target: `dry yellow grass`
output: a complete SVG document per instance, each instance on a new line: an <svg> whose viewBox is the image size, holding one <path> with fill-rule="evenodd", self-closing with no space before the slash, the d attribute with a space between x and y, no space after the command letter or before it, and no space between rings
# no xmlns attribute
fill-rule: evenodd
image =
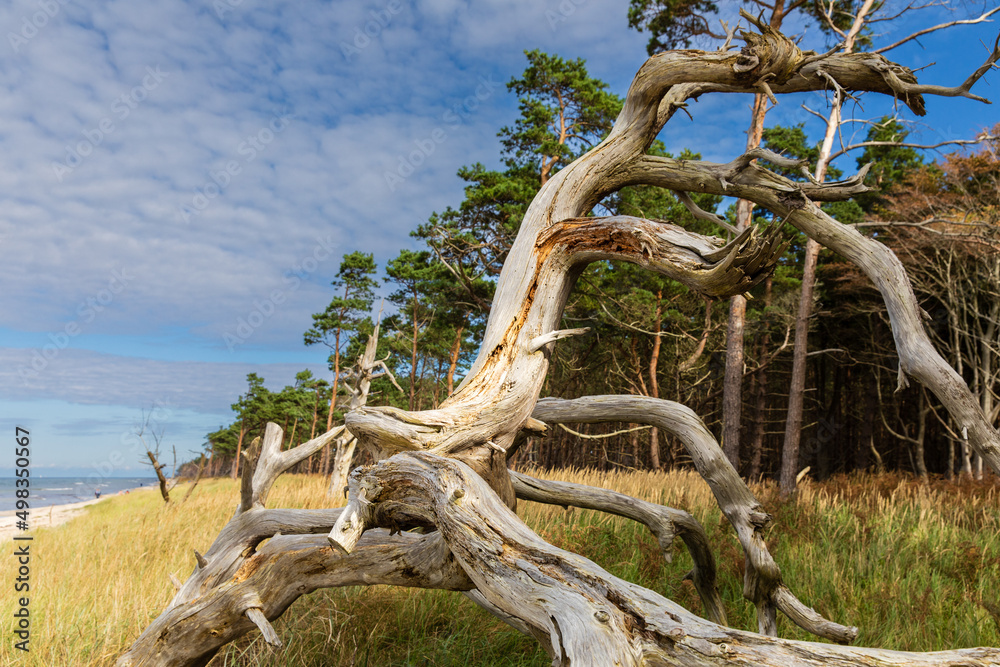
<svg viewBox="0 0 1000 667"><path fill-rule="evenodd" d="M1000 610L1000 503L996 486L922 486L902 477L860 477L804 486L797 503L779 503L772 487L754 488L777 519L769 541L789 583L809 603L834 618L861 626L861 643L916 650L1000 643L994 611ZM14 651L11 630L14 595L3 595L0 663L49 667L109 665L159 613L174 593L167 573L186 579L194 564L192 548L205 552L236 506L238 484L228 480L204 480L186 503L166 507L155 494L122 495L88 509L85 515L63 526L38 531L32 544L32 652ZM276 655L253 634L225 650L212 665L548 665L537 645L487 616L456 594L375 587L317 592L297 602L275 626L287 647ZM665 565L648 531L622 519L585 511L523 503L518 513L546 539L584 554L616 574L655 589L698 612L701 606L689 584L680 580L690 563L679 545L672 565ZM601 486L690 511L703 522L719 558L722 594L734 626L752 628L752 610L740 599L742 555L707 486L698 475L684 470L667 473L559 471L542 476ZM324 481L318 477L283 476L275 486L269 507L328 507ZM11 555L0 559L0 580L10 590L16 565ZM804 637L786 624L780 628L784 636Z"/></svg>

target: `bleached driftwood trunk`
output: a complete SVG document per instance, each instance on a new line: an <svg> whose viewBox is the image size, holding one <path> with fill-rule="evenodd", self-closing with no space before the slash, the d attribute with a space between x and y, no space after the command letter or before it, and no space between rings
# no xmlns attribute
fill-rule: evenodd
<svg viewBox="0 0 1000 667"><path fill-rule="evenodd" d="M559 330L563 309L576 277L588 262L607 259L630 261L673 278L706 295L722 297L743 293L769 274L783 247L778 227L749 231L727 245L664 222L630 217L585 217L602 198L633 183L657 185L680 193L701 192L741 197L758 203L861 266L884 294L900 356L900 383L912 375L932 389L967 431L970 444L1000 473L1000 435L990 426L967 387L929 344L906 274L890 250L827 217L814 202L842 200L864 190L863 174L839 183L794 183L761 167L756 159L791 167L801 164L757 149L724 164L673 160L644 154L663 126L688 98L712 92L764 92L768 95L824 89L834 82L845 89L891 94L922 115L922 93L973 97L967 90L1000 55L1000 50L961 87L920 86L910 71L875 54L804 53L783 36L745 16L761 32L742 34L747 45L739 52L674 51L649 58L635 77L622 112L606 140L546 182L529 208L501 274L480 353L459 389L436 410L410 412L388 407L360 407L347 415L347 428L379 461L350 475L349 505L342 510L294 511L263 508L273 478L334 436L333 432L282 454L280 429L269 424L259 456L254 446L244 475L241 506L178 593L173 602L120 659L119 665L204 665L223 644L257 626L271 644L280 641L270 624L300 595L321 586L383 583L467 591L472 599L542 642L556 665L604 667L610 665L1000 665L1000 649L979 649L913 654L775 639L777 609L814 634L841 642L853 641L858 630L824 619L793 596L760 535L770 519L734 471L696 414L671 402L633 397L594 397L572 401L537 401L554 341L575 332ZM702 531L684 515L605 492L533 480L507 471L507 452L521 431L543 429L539 420L648 422L681 438L736 531L746 555L745 596L757 607L759 634L737 631L698 617L657 594L614 577L586 559L546 544L513 515L516 497L594 507L641 520L664 542L680 534L695 557L695 580L709 617L725 621L714 590L714 566ZM417 526L428 534L397 533Z"/></svg>
<svg viewBox="0 0 1000 667"><path fill-rule="evenodd" d="M387 376L398 389L402 391L383 360L377 360L376 356L381 322L377 322L372 333L369 337L364 350L357 360L353 373L342 382L351 391L351 400L348 407L348 411L356 410L366 404L372 380L378 377ZM357 440L345 427L339 427L334 442L334 457L327 496L338 497L346 493L348 476L352 468L352 464L357 446ZM349 383L354 381L354 387Z"/></svg>

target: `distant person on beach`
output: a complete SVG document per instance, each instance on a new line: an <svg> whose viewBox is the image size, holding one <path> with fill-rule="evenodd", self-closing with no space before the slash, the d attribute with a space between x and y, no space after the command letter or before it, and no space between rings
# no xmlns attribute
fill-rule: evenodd
<svg viewBox="0 0 1000 667"><path fill-rule="evenodd" d="M95 497L96 499L100 499L101 493L99 489L95 489Z"/></svg>

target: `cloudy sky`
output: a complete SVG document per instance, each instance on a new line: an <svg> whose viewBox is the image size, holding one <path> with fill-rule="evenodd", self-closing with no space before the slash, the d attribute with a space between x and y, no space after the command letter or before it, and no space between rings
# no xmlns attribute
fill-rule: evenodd
<svg viewBox="0 0 1000 667"><path fill-rule="evenodd" d="M302 345L302 333L331 297L329 285L342 254L358 249L373 252L380 265L413 242L407 234L433 212L462 200L456 169L467 163L498 164L497 130L515 119L518 105L503 85L526 66L522 51L536 48L587 61L590 71L621 95L645 57L645 37L627 28L625 0L374 0L339 2L241 0L78 2L71 0L15 0L0 7L0 431L12 445L15 424L31 429L35 474L104 470L120 476L141 468L126 435L144 410L156 409L167 443L185 456L225 421L249 371L262 373L271 389L280 389L305 367L327 378L324 352ZM691 146L707 159L728 160L741 151L748 97L716 96L692 105L694 122L679 116L662 135L671 151ZM956 84L986 56L980 40L992 43L996 24L965 27L894 52L891 57L914 67L938 64L920 74L925 82ZM998 120L993 108L966 100L933 100L917 135L926 142L969 137ZM823 96L783 101L769 122L809 120L798 104L823 105ZM905 25L884 24L884 39L948 18L935 11ZM873 100L852 114L872 118L886 111ZM815 30L805 30L805 44L823 47ZM0 459L0 476L11 471L13 455ZM386 179L408 161L404 179Z"/></svg>

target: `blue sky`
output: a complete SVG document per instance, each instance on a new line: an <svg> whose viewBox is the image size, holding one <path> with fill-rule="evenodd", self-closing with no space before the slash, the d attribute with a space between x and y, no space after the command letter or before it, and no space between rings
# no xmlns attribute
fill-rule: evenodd
<svg viewBox="0 0 1000 667"><path fill-rule="evenodd" d="M621 95L644 58L646 37L627 28L625 0L287 2L250 0L78 3L66 0L6 2L0 10L0 309L0 431L12 440L15 424L32 430L36 475L112 468L112 475L127 475L143 469L127 435L144 410L155 409L168 447L175 444L182 457L201 446L204 434L224 423L249 371L261 373L273 390L288 384L303 367L328 378L323 350L303 347L302 333L331 297L329 286L342 254L358 249L374 253L379 265L414 243L407 234L436 210L461 202L462 187L454 172L465 163L498 164L497 129L514 121L518 105L503 85L526 66L522 51L536 48L587 61L590 71ZM661 136L672 151L690 147L712 160L730 160L743 147L749 97L719 95L691 105L694 123L679 115ZM997 24L962 27L892 52L889 57L916 68L938 62L918 75L927 83L956 84L983 60ZM926 143L969 137L1000 120L993 108L966 100L932 100L915 136ZM781 101L769 123L812 122L798 103L821 109L823 94ZM903 25L885 24L881 42L948 17L937 8ZM891 103L867 99L853 116L870 119L891 110ZM816 29L800 25L807 46L823 47ZM385 175L398 172L402 160L414 169L400 182ZM0 460L0 475L11 469L11 458Z"/></svg>

